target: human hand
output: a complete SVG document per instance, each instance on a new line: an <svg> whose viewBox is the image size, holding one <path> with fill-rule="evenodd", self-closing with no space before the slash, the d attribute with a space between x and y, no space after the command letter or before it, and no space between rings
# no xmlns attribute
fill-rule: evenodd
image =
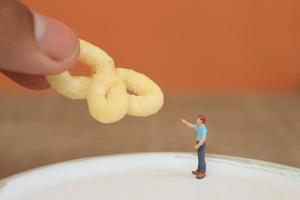
<svg viewBox="0 0 300 200"><path fill-rule="evenodd" d="M186 123L186 120L185 119L181 119L182 122L185 123Z"/></svg>
<svg viewBox="0 0 300 200"><path fill-rule="evenodd" d="M200 146L197 144L195 146L194 144L194 149L198 150Z"/></svg>
<svg viewBox="0 0 300 200"><path fill-rule="evenodd" d="M55 74L66 70L70 67L75 64L79 55L79 46L77 37L71 29L60 22L50 18L41 15L29 10L27 7L17 0L0 0L0 7L1 18L0 23L0 71L8 77L23 86L32 89L44 89L50 87L43 75Z"/></svg>

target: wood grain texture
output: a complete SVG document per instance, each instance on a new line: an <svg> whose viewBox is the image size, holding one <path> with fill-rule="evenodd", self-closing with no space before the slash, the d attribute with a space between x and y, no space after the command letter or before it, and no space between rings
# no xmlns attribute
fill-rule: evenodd
<svg viewBox="0 0 300 200"><path fill-rule="evenodd" d="M300 148L299 144L300 138L300 97L257 96L249 97L205 97L175 96L167 97L165 105L159 113L151 117L143 118L126 117L118 123L108 125L102 124L92 119L87 110L87 104L83 101L74 101L58 96L34 96L15 94L0 94L1 103L0 108L0 179L13 174L40 166L67 160L93 156L122 153L162 151L176 151L193 152L195 132L181 125L180 119L185 118L192 122L199 113L207 115L208 138L207 145L207 152L246 157L272 161L294 166L300 167Z"/></svg>

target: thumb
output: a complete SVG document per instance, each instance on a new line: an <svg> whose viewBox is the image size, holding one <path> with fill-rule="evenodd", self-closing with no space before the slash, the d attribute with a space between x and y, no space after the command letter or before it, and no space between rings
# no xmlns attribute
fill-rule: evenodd
<svg viewBox="0 0 300 200"><path fill-rule="evenodd" d="M6 76L23 86L33 89L44 89L50 87L43 75L59 73L66 70L75 64L79 55L79 47L78 40L74 32L69 28L60 22L56 20L43 16L30 10L17 0L1 0L0 3L1 14L0 27L0 72L2 71Z"/></svg>
<svg viewBox="0 0 300 200"><path fill-rule="evenodd" d="M18 1L14 0L2 0L0 7L6 7L2 9L0 25L0 68L6 71L35 75L55 74L63 71L72 66L78 58L79 50L78 40L74 32L69 28L56 20L46 17L31 11Z"/></svg>
<svg viewBox="0 0 300 200"><path fill-rule="evenodd" d="M79 54L79 46L78 39L74 32L68 27L62 23L56 20L39 14L33 11L34 30L34 34L37 45L40 51L42 51L45 55L41 57L41 62L45 61L44 71L45 72L41 74L49 74L58 73L64 71L68 68L75 64L78 58ZM47 58L42 58L45 56Z"/></svg>

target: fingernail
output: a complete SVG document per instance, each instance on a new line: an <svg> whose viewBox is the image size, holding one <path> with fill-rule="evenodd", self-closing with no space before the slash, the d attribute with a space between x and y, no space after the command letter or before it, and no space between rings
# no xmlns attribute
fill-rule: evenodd
<svg viewBox="0 0 300 200"><path fill-rule="evenodd" d="M55 60L65 62L63 61L71 62L75 61L78 57L79 49L78 39L74 32L68 27L62 23L56 20L41 15L37 13L33 12L34 20L34 32L35 36L38 46L46 55Z"/></svg>

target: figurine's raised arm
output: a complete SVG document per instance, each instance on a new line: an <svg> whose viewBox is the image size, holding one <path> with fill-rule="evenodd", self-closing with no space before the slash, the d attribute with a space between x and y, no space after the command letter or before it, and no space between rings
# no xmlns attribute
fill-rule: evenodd
<svg viewBox="0 0 300 200"><path fill-rule="evenodd" d="M187 127L192 128L194 127L194 124L191 123L186 121L185 119L180 120L184 123Z"/></svg>

